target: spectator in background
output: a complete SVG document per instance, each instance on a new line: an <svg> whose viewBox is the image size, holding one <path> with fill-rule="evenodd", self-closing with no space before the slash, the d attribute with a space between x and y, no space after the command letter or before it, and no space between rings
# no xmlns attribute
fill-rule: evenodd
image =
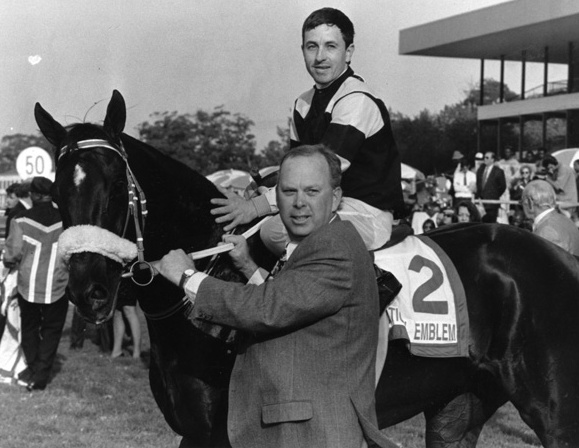
<svg viewBox="0 0 579 448"><path fill-rule="evenodd" d="M495 154L489 151L485 153L484 160L484 164L480 166L477 172L477 197L484 200L499 200L506 189L506 182L504 172L499 167L495 166ZM498 212L500 204L491 204L484 204L485 215L483 221L493 223L497 221Z"/></svg>
<svg viewBox="0 0 579 448"><path fill-rule="evenodd" d="M114 342L111 357L115 358L124 356L123 347L123 341L125 334L126 327L124 317L129 325L133 344L132 357L139 360L141 353L141 332L139 318L137 314L136 303L136 293L133 282L127 279L122 279L120 283L118 295L118 300L116 308L114 312L113 321Z"/></svg>
<svg viewBox="0 0 579 448"><path fill-rule="evenodd" d="M435 229L435 224L433 220L431 219L427 219L423 222L422 227L422 233L425 233Z"/></svg>
<svg viewBox="0 0 579 448"><path fill-rule="evenodd" d="M574 255L579 257L579 230L571 220L566 216L558 211L556 207L556 197L555 192L551 184L545 181L537 180L529 183L523 192L522 199L522 205L526 216L533 220L533 233L534 233L548 240Z"/></svg>
<svg viewBox="0 0 579 448"><path fill-rule="evenodd" d="M522 229L529 231L533 230L532 226L533 222L532 219L527 218L522 207L522 205L514 210L513 214L509 218L509 224Z"/></svg>
<svg viewBox="0 0 579 448"><path fill-rule="evenodd" d="M543 147L539 147L537 150L535 164L537 168L542 167L542 162L546 155L546 149Z"/></svg>
<svg viewBox="0 0 579 448"><path fill-rule="evenodd" d="M539 149L538 147L534 147L527 151L523 160L524 163L532 164L536 164L540 160Z"/></svg>
<svg viewBox="0 0 579 448"><path fill-rule="evenodd" d="M52 204L51 190L52 182L45 177L34 177L31 183L30 192L33 205L31 209L23 212L14 218L6 244L3 263L7 268L18 266L18 303L20 310L22 338L22 346L28 367L18 378L26 384L27 390L44 390L47 384L62 333L68 308L68 302L65 291L68 280L68 274L65 264L56 254L58 238L62 232L62 222L59 212Z"/></svg>
<svg viewBox="0 0 579 448"><path fill-rule="evenodd" d="M554 189L556 196L556 200L562 202L566 202L577 203L577 190L575 174L574 170L568 166L560 163L556 158L551 155L547 155L542 161L542 165L546 170L546 181L551 184ZM562 212L569 218L571 215L570 209L575 207L561 207Z"/></svg>
<svg viewBox="0 0 579 448"><path fill-rule="evenodd" d="M477 208L472 201L461 201L456 204L455 209L456 207L457 222L461 223L470 222L481 222L481 217L479 212Z"/></svg>
<svg viewBox="0 0 579 448"><path fill-rule="evenodd" d="M6 199L7 203L7 208L5 213L6 217L5 239L7 239L10 231L10 225L14 217L23 211L29 209L31 205L29 197L29 183L13 183L6 190L7 195Z"/></svg>
<svg viewBox="0 0 579 448"><path fill-rule="evenodd" d="M437 214L437 227L448 225L452 224L457 222L454 209L451 207L446 207L441 210L441 212Z"/></svg>
<svg viewBox="0 0 579 448"><path fill-rule="evenodd" d="M457 164L454 172L453 179L454 198L456 201L461 200L472 200L474 198L474 194L476 190L476 174L469 169L469 165L464 156L461 152L455 150L453 157L453 161Z"/></svg>
<svg viewBox="0 0 579 448"><path fill-rule="evenodd" d="M504 158L499 161L498 165L504 172L507 185L510 185L519 173L520 163L517 159L512 147L508 146L504 150Z"/></svg>
<svg viewBox="0 0 579 448"><path fill-rule="evenodd" d="M519 201L522 197L522 193L527 184L531 181L531 168L528 164L523 164L520 168L519 173L519 177L516 177L511 184L510 191L510 195L511 199L515 201Z"/></svg>

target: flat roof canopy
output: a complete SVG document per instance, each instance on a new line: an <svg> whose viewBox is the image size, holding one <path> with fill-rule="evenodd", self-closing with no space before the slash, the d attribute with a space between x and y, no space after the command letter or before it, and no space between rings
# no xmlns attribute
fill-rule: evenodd
<svg viewBox="0 0 579 448"><path fill-rule="evenodd" d="M406 29L400 30L399 53L403 55L415 55L457 58L499 60L503 54L506 60L522 60L522 50L526 50L526 61L543 62L544 47L548 47L548 63L567 64L569 59L569 42L574 42L575 53L579 48L579 0L515 0L509 2Z"/></svg>

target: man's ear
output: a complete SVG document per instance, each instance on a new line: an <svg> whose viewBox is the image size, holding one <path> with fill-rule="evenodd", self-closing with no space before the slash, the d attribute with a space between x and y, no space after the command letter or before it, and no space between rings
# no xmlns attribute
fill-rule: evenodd
<svg viewBox="0 0 579 448"><path fill-rule="evenodd" d="M355 48L354 44L352 43L346 50L346 63L350 65L351 61Z"/></svg>
<svg viewBox="0 0 579 448"><path fill-rule="evenodd" d="M333 189L333 195L332 212L336 212L337 211L342 198L342 190L340 186L339 186Z"/></svg>

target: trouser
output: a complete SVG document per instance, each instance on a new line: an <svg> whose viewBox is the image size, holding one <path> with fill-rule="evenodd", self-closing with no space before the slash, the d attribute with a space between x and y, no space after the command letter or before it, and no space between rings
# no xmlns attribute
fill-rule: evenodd
<svg viewBox="0 0 579 448"><path fill-rule="evenodd" d="M68 301L65 295L55 302L50 304L30 303L18 293L18 301L20 309L22 337L21 341L22 347L28 366L32 373L32 380L38 384L45 385L48 381L49 375L56 355L66 318L68 307Z"/></svg>
<svg viewBox="0 0 579 448"><path fill-rule="evenodd" d="M375 250L381 247L390 239L392 231L393 216L391 212L378 209L354 198L344 197L340 203L338 211L340 218L351 222L361 236L368 250ZM263 224L260 231L261 238L267 248L279 258L282 256L289 241L288 235L279 215L276 215Z"/></svg>

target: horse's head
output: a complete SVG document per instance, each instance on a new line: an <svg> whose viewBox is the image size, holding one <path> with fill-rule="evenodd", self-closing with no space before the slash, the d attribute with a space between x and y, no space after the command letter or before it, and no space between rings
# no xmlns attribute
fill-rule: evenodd
<svg viewBox="0 0 579 448"><path fill-rule="evenodd" d="M85 319L91 322L100 323L111 317L114 308L116 295L124 264L135 255L129 242L121 238L126 228L129 202L128 168L120 137L125 125L126 111L124 100L118 91L114 91L107 110L103 126L91 124L78 124L65 128L37 103L35 109L35 118L42 133L55 148L56 174L53 190L53 197L61 213L65 230L58 245L68 263L70 277L68 287L70 300L76 305Z"/></svg>

